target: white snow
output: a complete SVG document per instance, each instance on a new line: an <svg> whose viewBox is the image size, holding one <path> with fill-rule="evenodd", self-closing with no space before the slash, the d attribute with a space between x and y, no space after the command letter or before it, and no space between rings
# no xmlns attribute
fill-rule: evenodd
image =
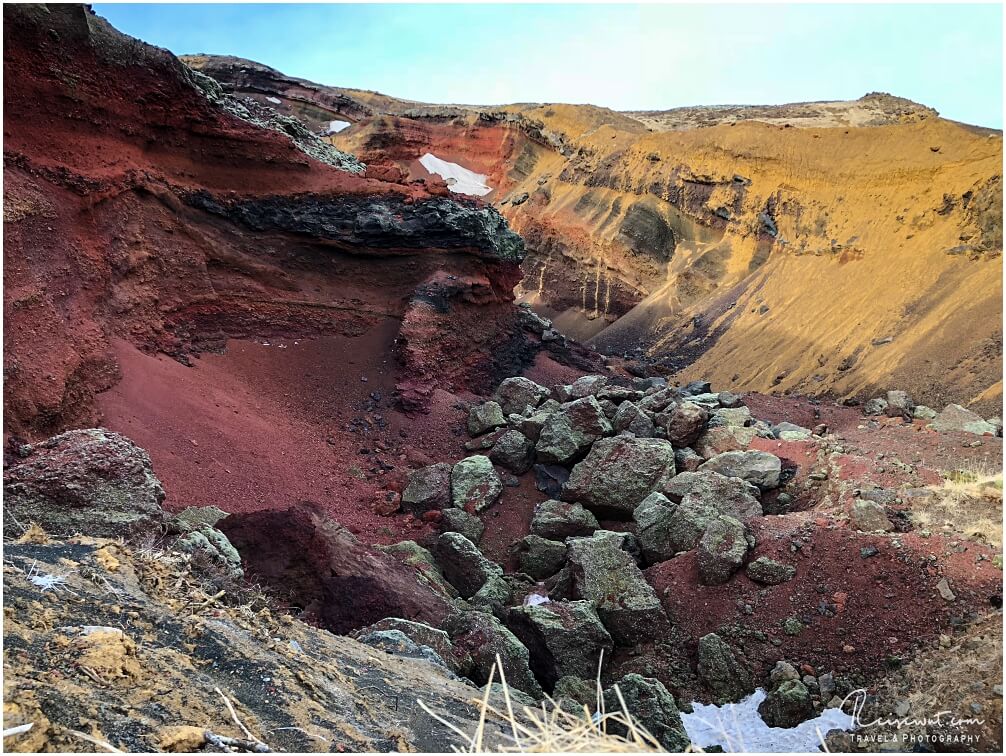
<svg viewBox="0 0 1006 756"><path fill-rule="evenodd" d="M281 104L281 100L278 98L272 96L268 96L267 98L266 96L267 101L274 104Z"/></svg>
<svg viewBox="0 0 1006 756"><path fill-rule="evenodd" d="M326 135L338 133L352 125L348 122L340 120L331 120L325 133Z"/></svg>
<svg viewBox="0 0 1006 756"><path fill-rule="evenodd" d="M550 599L546 596L535 593L531 593L526 596L523 602L525 606L533 606L550 603Z"/></svg>
<svg viewBox="0 0 1006 756"><path fill-rule="evenodd" d="M419 162L429 173L440 175L446 182L450 191L468 195L483 196L493 190L486 183L487 176L473 172L455 163L445 161L427 152L420 158Z"/></svg>
<svg viewBox="0 0 1006 756"><path fill-rule="evenodd" d="M720 707L693 702L693 713L681 713L682 722L693 744L703 748L720 744L726 752L743 753L767 752L772 753L819 751L824 736L833 729L853 730L854 717L837 708L825 709L820 716L802 723L793 728L770 728L761 718L756 708L766 697L765 689L758 688L755 693L736 703Z"/></svg>

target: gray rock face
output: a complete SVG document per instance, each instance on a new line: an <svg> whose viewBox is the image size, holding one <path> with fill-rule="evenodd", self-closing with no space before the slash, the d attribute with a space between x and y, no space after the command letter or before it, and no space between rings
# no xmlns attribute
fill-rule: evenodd
<svg viewBox="0 0 1006 756"><path fill-rule="evenodd" d="M502 568L485 557L476 545L459 533L447 532L439 536L434 551L436 562L446 580L455 587L462 598L469 599L473 596L493 577L501 577L503 572Z"/></svg>
<svg viewBox="0 0 1006 756"><path fill-rule="evenodd" d="M794 727L812 716L814 712L811 696L805 685L800 680L785 680L771 690L759 706L758 711L765 723L771 727L789 728Z"/></svg>
<svg viewBox="0 0 1006 756"><path fill-rule="evenodd" d="M668 421L665 427L668 439L676 447L689 446L695 442L704 429L709 418L709 413L707 409L691 401L685 401L676 406L668 414Z"/></svg>
<svg viewBox="0 0 1006 756"><path fill-rule="evenodd" d="M625 676L617 684L628 711L638 723L658 741L664 749L670 752L683 752L690 744L690 740L685 732L675 700L662 683L653 678L647 678L633 673ZM622 707L618 697L613 688L609 688L604 691L605 711L621 711ZM623 735L627 734L627 729L612 724L609 731Z"/></svg>
<svg viewBox="0 0 1006 756"><path fill-rule="evenodd" d="M697 559L700 581L707 585L716 585L724 583L742 566L748 553L755 545L753 536L743 523L733 517L721 515L709 523L698 545Z"/></svg>
<svg viewBox="0 0 1006 756"><path fill-rule="evenodd" d="M472 662L468 677L481 686L487 684L498 654L508 684L539 700L544 694L530 668L528 649L493 615L478 611L456 613L448 618L445 627L457 651L470 657ZM500 677L497 671L496 680Z"/></svg>
<svg viewBox="0 0 1006 756"><path fill-rule="evenodd" d="M567 548L565 544L561 542L547 539L533 534L529 534L515 544L521 572L525 573L536 580L542 580L558 572L565 563Z"/></svg>
<svg viewBox="0 0 1006 756"><path fill-rule="evenodd" d="M489 454L490 460L499 465L519 475L529 470L534 461L534 443L518 430L508 430L497 439Z"/></svg>
<svg viewBox="0 0 1006 756"><path fill-rule="evenodd" d="M489 458L483 455L474 455L456 463L451 472L451 488L453 507L480 512L485 510L498 500L503 490L503 483Z"/></svg>
<svg viewBox="0 0 1006 756"><path fill-rule="evenodd" d="M547 418L541 430L536 446L536 450L539 461L547 463L565 463L573 460L581 455L598 439L611 433L612 428L596 398L593 395L567 403Z"/></svg>
<svg viewBox="0 0 1006 756"><path fill-rule="evenodd" d="M887 392L886 398L888 405L886 409L886 414L891 417L898 417L911 418L914 412L915 404L912 398L907 392L899 390L891 390Z"/></svg>
<svg viewBox="0 0 1006 756"><path fill-rule="evenodd" d="M717 635L712 633L700 638L698 646L698 674L700 678L712 692L719 705L730 702L734 702L755 691L755 685L749 672L737 660L729 646Z"/></svg>
<svg viewBox="0 0 1006 756"><path fill-rule="evenodd" d="M6 468L4 472L4 536L18 538L23 533L17 522L26 528L34 522L50 534L68 536L79 532L94 537L130 537L149 532L159 532L169 518L160 505L166 495L154 472L147 453L120 434L99 428L69 431L28 447L26 458Z"/></svg>
<svg viewBox="0 0 1006 756"><path fill-rule="evenodd" d="M482 404L474 405L469 409L467 425L468 432L473 436L479 436L506 425L506 419L500 404L494 401L488 401Z"/></svg>
<svg viewBox="0 0 1006 756"><path fill-rule="evenodd" d="M703 469L695 472L683 472L673 478L663 491L670 500L680 502L688 495L707 504L720 514L730 515L742 521L762 515L764 510L757 497L759 490L754 485L736 477L727 477L716 472Z"/></svg>
<svg viewBox="0 0 1006 756"><path fill-rule="evenodd" d="M674 509L678 506L657 491L649 496L634 510L633 517L637 524L637 537L640 543L642 555L646 564L650 565L670 559L675 555L670 533L670 525Z"/></svg>
<svg viewBox="0 0 1006 756"><path fill-rule="evenodd" d="M996 427L983 419L978 415L957 404L950 404L935 417L930 425L931 428L940 432L965 432L980 435L996 435Z"/></svg>
<svg viewBox="0 0 1006 756"><path fill-rule="evenodd" d="M586 458L575 466L563 490L563 499L578 501L588 507L602 510L629 513L650 493L663 487L675 475L673 446L663 439L620 437L599 440L594 444Z"/></svg>
<svg viewBox="0 0 1006 756"><path fill-rule="evenodd" d="M884 507L876 502L857 498L852 504L851 513L852 523L860 530L866 532L882 531L887 532L893 529L893 525L887 516Z"/></svg>
<svg viewBox="0 0 1006 756"><path fill-rule="evenodd" d="M654 424L650 417L631 402L622 402L611 421L616 433L629 432L637 437L645 438L654 436Z"/></svg>
<svg viewBox="0 0 1006 756"><path fill-rule="evenodd" d="M762 556L750 562L746 568L746 573L749 578L757 582L768 585L775 585L786 582L794 577L796 573L796 568L781 563L768 557Z"/></svg>
<svg viewBox="0 0 1006 756"><path fill-rule="evenodd" d="M527 407L536 408L550 396L550 390L524 377L518 376L508 378L501 382L494 395L494 399L501 407L504 415L517 414L523 414Z"/></svg>
<svg viewBox="0 0 1006 756"><path fill-rule="evenodd" d="M722 453L705 462L698 470L702 471L707 470L719 473L728 477L738 477L751 483L763 491L778 487L780 482L781 466L781 461L777 456L763 451L750 450L746 451L733 451Z"/></svg>
<svg viewBox="0 0 1006 756"><path fill-rule="evenodd" d="M452 465L445 463L437 463L411 472L408 477L408 481L402 496L402 503L403 509L416 513L449 507L451 503L451 477Z"/></svg>
<svg viewBox="0 0 1006 756"><path fill-rule="evenodd" d="M666 625L666 615L653 589L645 580L634 559L606 538L570 538L568 555L569 569L575 597L593 602L604 625L616 643L632 645L644 639L656 637Z"/></svg>
<svg viewBox="0 0 1006 756"><path fill-rule="evenodd" d="M442 532L455 532L463 535L474 544L478 544L485 530L485 526L479 518L461 509L450 507L442 510L441 514L440 527Z"/></svg>
<svg viewBox="0 0 1006 756"><path fill-rule="evenodd" d="M573 536L589 536L600 528L596 517L577 503L566 502L555 500L548 500L536 505L530 528L532 534L548 539L560 541Z"/></svg>
<svg viewBox="0 0 1006 756"><path fill-rule="evenodd" d="M613 646L611 637L602 624L591 602L587 601L550 602L533 606L512 607L506 622L517 638L529 649L532 669L547 690L551 690L559 679L566 676L589 678L596 674L601 653L609 655Z"/></svg>

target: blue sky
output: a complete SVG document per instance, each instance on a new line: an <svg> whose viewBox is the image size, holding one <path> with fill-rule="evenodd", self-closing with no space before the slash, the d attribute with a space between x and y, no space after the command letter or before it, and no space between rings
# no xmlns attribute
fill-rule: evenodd
<svg viewBox="0 0 1006 756"><path fill-rule="evenodd" d="M658 109L701 104L774 104L808 100L853 99L871 91L886 91L930 105L952 120L1002 128L1002 9L1000 5L754 5L153 5L96 3L93 8L122 31L180 54L200 52L235 55L255 60L292 75L331 85L375 90L403 98L437 103L586 102L618 109Z"/></svg>

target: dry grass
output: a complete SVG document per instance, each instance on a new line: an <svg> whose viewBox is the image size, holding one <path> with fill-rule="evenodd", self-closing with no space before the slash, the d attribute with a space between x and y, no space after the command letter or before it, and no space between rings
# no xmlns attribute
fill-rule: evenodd
<svg viewBox="0 0 1006 756"><path fill-rule="evenodd" d="M943 484L932 487L934 495L928 503L913 504L912 515L919 528L933 532L956 533L970 540L988 545L1001 551L1003 543L1003 472L985 463L971 463L943 473Z"/></svg>

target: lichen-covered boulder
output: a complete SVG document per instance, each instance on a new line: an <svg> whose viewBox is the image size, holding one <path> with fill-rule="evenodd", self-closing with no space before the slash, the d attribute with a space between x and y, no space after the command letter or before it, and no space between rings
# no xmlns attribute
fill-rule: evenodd
<svg viewBox="0 0 1006 756"><path fill-rule="evenodd" d="M909 420L913 415L915 406L915 402L909 394L902 390L888 390L886 397L887 403L886 414L890 417L903 417Z"/></svg>
<svg viewBox="0 0 1006 756"><path fill-rule="evenodd" d="M200 528L190 530L179 538L175 543L175 548L188 553L202 552L227 573L236 578L244 577L240 554L226 536L219 529L204 526Z"/></svg>
<svg viewBox="0 0 1006 756"><path fill-rule="evenodd" d="M751 483L763 491L778 487L780 483L781 461L777 456L767 452L755 450L731 451L717 455L700 466L699 471L707 470L719 473L727 477L738 477Z"/></svg>
<svg viewBox="0 0 1006 756"><path fill-rule="evenodd" d="M851 518L852 522L858 530L866 532L887 532L893 530L893 525L887 515L884 506L878 503L870 500L858 498L853 501L851 508Z"/></svg>
<svg viewBox="0 0 1006 756"><path fill-rule="evenodd" d="M532 534L548 539L560 541L573 536L588 536L600 528L597 517L577 503L554 500L547 500L537 505L534 511L530 528Z"/></svg>
<svg viewBox="0 0 1006 756"><path fill-rule="evenodd" d="M500 405L504 415L523 414L527 408L536 408L549 397L550 393L549 389L521 376L507 378L500 383L494 395L494 399Z"/></svg>
<svg viewBox="0 0 1006 756"><path fill-rule="evenodd" d="M422 660L453 672L448 664L433 648L419 643L399 629L387 629L385 630L373 630L360 634L355 638L361 643L381 650L390 655Z"/></svg>
<svg viewBox="0 0 1006 756"><path fill-rule="evenodd" d="M502 575L503 571L501 567L485 557L476 545L459 533L447 532L441 534L437 540L433 553L439 568L445 579L456 588L462 598L469 599L481 589L490 578Z"/></svg>
<svg viewBox="0 0 1006 756"><path fill-rule="evenodd" d="M707 409L691 401L686 401L680 403L667 413L667 421L665 427L668 439L676 447L690 446L699 436L705 428L710 415Z"/></svg>
<svg viewBox="0 0 1006 756"><path fill-rule="evenodd" d="M706 460L689 447L684 447L682 448L675 448L675 463L678 473L685 472L694 472Z"/></svg>
<svg viewBox="0 0 1006 756"><path fill-rule="evenodd" d="M419 646L432 649L451 671L459 675L466 675L471 665L471 658L466 654L458 653L446 632L423 623L400 618L387 618L352 633L352 637L361 639L370 633L396 631L402 633ZM381 648L380 644L370 643Z"/></svg>
<svg viewBox="0 0 1006 756"><path fill-rule="evenodd" d="M488 455L491 461L519 475L529 470L534 461L534 443L518 430L511 429L499 436Z"/></svg>
<svg viewBox="0 0 1006 756"><path fill-rule="evenodd" d="M933 419L929 426L933 429L940 432L964 432L979 435L996 435L996 427L973 412L957 404L950 404Z"/></svg>
<svg viewBox="0 0 1006 756"><path fill-rule="evenodd" d="M749 578L757 582L768 585L776 585L792 579L796 573L796 568L779 562L768 557L762 556L750 562L746 568L746 573Z"/></svg>
<svg viewBox="0 0 1006 756"><path fill-rule="evenodd" d="M520 570L536 580L542 580L558 572L565 562L567 548L565 544L561 542L547 539L534 534L529 534L515 544Z"/></svg>
<svg viewBox="0 0 1006 756"><path fill-rule="evenodd" d="M445 463L437 463L409 472L407 483L402 495L402 507L407 511L417 513L449 507L451 503L451 477L452 465Z"/></svg>
<svg viewBox="0 0 1006 756"><path fill-rule="evenodd" d="M666 627L667 617L652 587L647 583L633 557L608 538L571 538L568 542L568 569L574 597L593 602L604 625L616 643L634 645L641 640L655 637Z"/></svg>
<svg viewBox="0 0 1006 756"><path fill-rule="evenodd" d="M695 548L710 522L720 515L714 503L689 492L673 510L661 530L666 534L667 542L666 551L671 554Z"/></svg>
<svg viewBox="0 0 1006 756"><path fill-rule="evenodd" d="M727 582L734 573L742 567L748 553L755 545L754 537L742 522L730 516L720 515L708 525L698 544L697 563L701 582L707 585L717 585Z"/></svg>
<svg viewBox="0 0 1006 756"><path fill-rule="evenodd" d="M532 670L546 689L551 690L560 677L569 676L587 678L596 674L602 651L607 657L613 647L611 637L602 624L591 602L585 601L553 602L511 608L506 622L518 639L529 649Z"/></svg>
<svg viewBox="0 0 1006 756"><path fill-rule="evenodd" d="M493 615L480 611L458 612L447 619L445 627L457 652L468 655L472 661L468 676L480 686L489 683L490 673L499 655L507 684L537 699L543 697L543 692L530 667L528 649ZM498 671L494 681L500 681Z"/></svg>
<svg viewBox="0 0 1006 756"><path fill-rule="evenodd" d="M596 440L612 433L612 426L604 414L602 408L594 396L588 396L565 404L557 411L549 415L541 429L535 448L539 461L546 463L564 463L572 461L582 455Z"/></svg>
<svg viewBox="0 0 1006 756"><path fill-rule="evenodd" d="M639 541L643 558L647 565L652 565L672 558L676 552L672 544L669 531L672 514L677 505L658 492L653 492L633 511L633 517L637 525L637 537Z"/></svg>
<svg viewBox="0 0 1006 756"><path fill-rule="evenodd" d="M498 500L503 490L502 480L494 468L490 459L483 455L474 455L456 463L451 472L451 494L454 507L476 512L485 510Z"/></svg>
<svg viewBox="0 0 1006 756"><path fill-rule="evenodd" d="M473 436L478 436L506 425L506 418L500 404L494 401L488 401L481 404L473 405L469 410L467 425L469 433Z"/></svg>
<svg viewBox="0 0 1006 756"><path fill-rule="evenodd" d="M729 515L745 521L763 514L763 508L757 497L761 494L757 487L739 478L730 478L713 471L700 470L693 472L682 472L669 481L662 491L672 502L680 502L689 495L708 504L721 514Z"/></svg>
<svg viewBox="0 0 1006 756"><path fill-rule="evenodd" d="M662 488L675 474L674 451L670 443L661 439L620 436L595 442L585 459L576 465L564 487L562 498L571 501L578 501L587 507L602 511L631 514L638 504L651 493Z"/></svg>
<svg viewBox="0 0 1006 756"><path fill-rule="evenodd" d="M769 727L788 728L794 727L814 715L813 703L809 690L800 680L785 680L768 692L767 696L758 707L758 711L764 721Z"/></svg>
<svg viewBox="0 0 1006 756"><path fill-rule="evenodd" d="M458 508L450 507L442 510L441 517L439 523L441 532L456 532L463 535L474 544L478 544L486 528L478 517Z"/></svg>
<svg viewBox="0 0 1006 756"><path fill-rule="evenodd" d="M754 691L755 686L749 671L739 663L729 646L717 634L711 633L700 638L698 646L698 676L712 692L718 704L735 702Z"/></svg>
<svg viewBox="0 0 1006 756"><path fill-rule="evenodd" d="M712 458L721 453L746 449L757 434L757 430L752 427L720 426L713 426L705 429L692 445L697 454L707 460Z"/></svg>
<svg viewBox="0 0 1006 756"><path fill-rule="evenodd" d="M617 684L626 708L633 719L655 738L663 748L670 752L683 752L690 744L690 740L685 730L674 698L658 680L633 673L623 677ZM622 711L622 705L613 687L604 691L605 711ZM609 731L619 735L627 735L627 728L611 722L608 726Z"/></svg>
<svg viewBox="0 0 1006 756"><path fill-rule="evenodd" d="M608 378L600 375L586 375L577 379L570 387L570 399L578 399L590 396L596 396L608 383Z"/></svg>
<svg viewBox="0 0 1006 756"><path fill-rule="evenodd" d="M613 427L616 433L628 432L641 438L654 436L655 425L648 415L631 402L623 402L616 411L612 419Z"/></svg>
<svg viewBox="0 0 1006 756"><path fill-rule="evenodd" d="M4 470L4 536L16 538L33 522L51 534L67 536L80 532L93 537L132 537L147 533L160 534L169 518L160 505L165 497L162 485L154 474L149 454L122 435L100 428L69 431L39 443L23 447L23 456Z"/></svg>

